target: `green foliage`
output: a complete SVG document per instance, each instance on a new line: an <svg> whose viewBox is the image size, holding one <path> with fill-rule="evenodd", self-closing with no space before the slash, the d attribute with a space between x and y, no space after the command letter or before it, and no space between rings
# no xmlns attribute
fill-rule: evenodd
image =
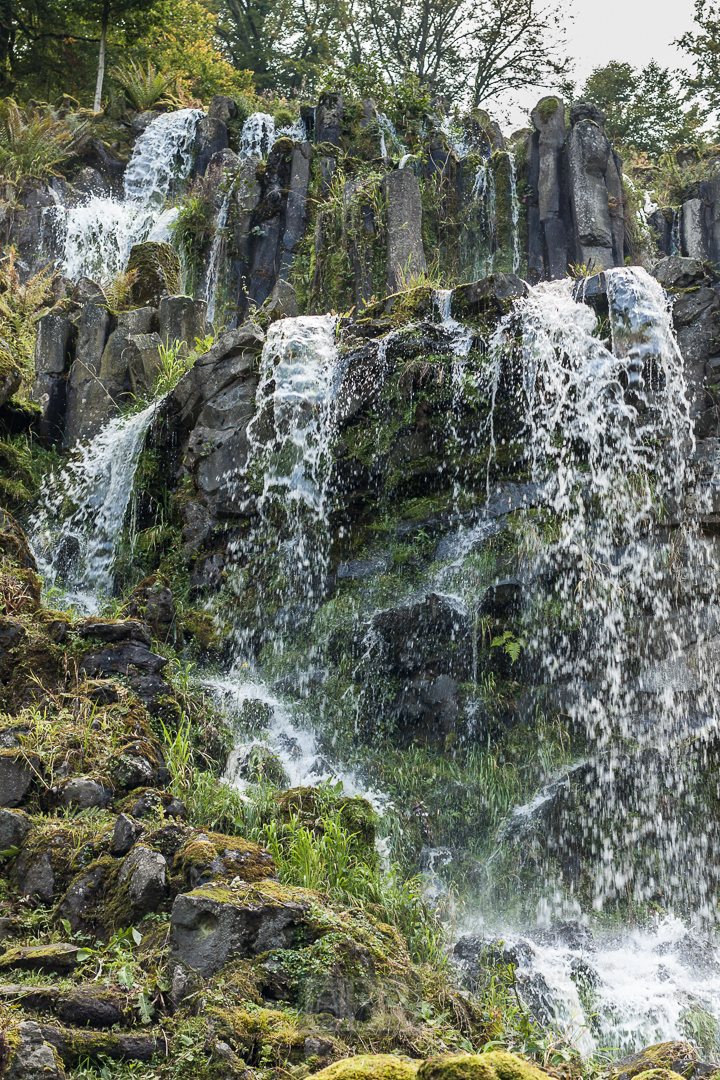
<svg viewBox="0 0 720 1080"><path fill-rule="evenodd" d="M694 0L694 19L697 29L688 31L674 43L687 52L694 66L694 71L683 76L683 85L689 97L699 98L710 112L717 112L720 102L720 6L712 0Z"/></svg>
<svg viewBox="0 0 720 1080"><path fill-rule="evenodd" d="M606 131L621 147L629 147L653 156L661 155L678 143L694 141L706 115L697 104L686 108L674 77L669 69L661 68L654 60L639 71L627 62L612 61L606 65L594 69L578 96L597 105L607 114Z"/></svg>
<svg viewBox="0 0 720 1080"><path fill-rule="evenodd" d="M517 660L525 643L524 638L517 638L510 630L506 630L500 635L491 639L491 648L500 648L504 653L510 657L513 663Z"/></svg>
<svg viewBox="0 0 720 1080"><path fill-rule="evenodd" d="M71 114L68 118L62 118L49 106L35 106L26 110L21 109L11 97L0 102L0 176L16 182L25 177L44 178L54 173L57 166L69 158L80 149L87 136L87 124Z"/></svg>
<svg viewBox="0 0 720 1080"><path fill-rule="evenodd" d="M191 367L197 358L198 352L188 352L184 343L176 339L171 343L159 345L159 350L161 362L154 391L155 397L161 397L168 393Z"/></svg>
<svg viewBox="0 0 720 1080"><path fill-rule="evenodd" d="M52 284L55 274L50 268L44 269L22 282L17 267L17 254L14 247L10 247L4 257L0 258L0 372L12 364L20 370L23 380L17 397L22 400L27 399L35 377L34 354L37 331L37 321L54 307Z"/></svg>
<svg viewBox="0 0 720 1080"><path fill-rule="evenodd" d="M173 72L166 70L159 70L148 60L146 69L139 63L131 60L124 64L115 66L111 71L111 75L120 86L133 106L140 111L145 111L164 100L172 84L173 78Z"/></svg>

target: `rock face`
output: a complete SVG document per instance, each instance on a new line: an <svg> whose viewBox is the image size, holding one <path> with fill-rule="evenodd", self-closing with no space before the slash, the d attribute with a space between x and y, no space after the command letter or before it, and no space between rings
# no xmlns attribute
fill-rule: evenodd
<svg viewBox="0 0 720 1080"><path fill-rule="evenodd" d="M165 897L167 887L166 880L166 859L159 853L137 843L120 867L119 883L127 881L129 897L134 909L140 914L155 910Z"/></svg>
<svg viewBox="0 0 720 1080"><path fill-rule="evenodd" d="M383 182L384 193L387 200L387 294L398 292L408 280L428 271L422 237L422 207L418 179L410 169L402 169L389 173Z"/></svg>
<svg viewBox="0 0 720 1080"><path fill-rule="evenodd" d="M35 1021L24 1021L17 1026L13 1033L17 1041L10 1053L2 1073L3 1080L64 1080L65 1075L64 1069L57 1059L53 1046L45 1041L40 1027Z"/></svg>
<svg viewBox="0 0 720 1080"><path fill-rule="evenodd" d="M290 947L304 923L308 907L307 900L294 900L292 888L274 887L268 883L258 887L240 886L237 891L209 885L190 893L178 895L173 906L171 928L171 960L174 965L181 963L206 977L218 971L229 959L252 957L269 950Z"/></svg>
<svg viewBox="0 0 720 1080"><path fill-rule="evenodd" d="M585 102L576 102L570 110L571 130L567 138L567 149L577 262L596 271L624 264L624 237L622 187L622 162L612 149L603 127L605 116L599 109Z"/></svg>
<svg viewBox="0 0 720 1080"><path fill-rule="evenodd" d="M152 306L157 308L163 297L175 295L180 292L180 263L178 254L170 244L162 242L147 241L134 245L131 250L126 268L127 272L136 271L137 279L131 289L134 302L139 305Z"/></svg>
<svg viewBox="0 0 720 1080"><path fill-rule="evenodd" d="M536 132L531 138L530 151L529 184L533 193L528 211L529 255L530 267L537 277L549 276L554 279L565 275L569 259L570 241L567 182L564 150L565 138L565 106L560 98L548 97L542 99L531 115Z"/></svg>
<svg viewBox="0 0 720 1080"><path fill-rule="evenodd" d="M42 409L41 433L49 442L57 442L62 438L66 400L66 383L65 375L71 363L71 351L77 331L68 318L48 313L39 320L35 350L35 378L31 397Z"/></svg>

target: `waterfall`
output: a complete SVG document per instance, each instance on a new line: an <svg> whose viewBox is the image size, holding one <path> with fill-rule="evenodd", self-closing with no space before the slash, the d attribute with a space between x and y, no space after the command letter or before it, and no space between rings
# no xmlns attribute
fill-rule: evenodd
<svg viewBox="0 0 720 1080"><path fill-rule="evenodd" d="M98 281L110 280L125 268L132 245L148 239L167 239L177 210L165 210L165 203L175 184L183 181L189 174L193 162L196 126L205 113L196 109L184 109L158 115L138 138L125 173L123 199L93 196L73 207L54 207L45 212L43 219L44 232L53 234L55 244L61 252L60 261L64 274L73 281L86 276Z"/></svg>
<svg viewBox="0 0 720 1080"><path fill-rule="evenodd" d="M519 232L520 204L517 191L517 182L515 157L513 153L508 152L507 157L509 165L510 179L511 212L513 247L513 252L512 267L513 273L517 273L520 267L521 257L520 258Z"/></svg>
<svg viewBox="0 0 720 1080"><path fill-rule="evenodd" d="M225 238L225 232L230 202L234 189L232 184L225 195L217 218L216 225L205 277L205 282L200 296L208 302L207 317L207 322L212 324L215 316L216 296L219 283L221 263L222 245Z"/></svg>
<svg viewBox="0 0 720 1080"><path fill-rule="evenodd" d="M272 115L260 112L256 112L247 117L243 125L240 142L240 156L244 158L256 157L262 159L266 158L275 140L275 122Z"/></svg>
<svg viewBox="0 0 720 1080"><path fill-rule="evenodd" d="M43 482L37 508L30 522L29 536L45 582L62 582L68 600L83 610L95 612L101 599L112 595L115 557L131 499L137 466L147 431L160 404L160 399L136 415L113 418L92 441L79 447L60 473L50 472Z"/></svg>

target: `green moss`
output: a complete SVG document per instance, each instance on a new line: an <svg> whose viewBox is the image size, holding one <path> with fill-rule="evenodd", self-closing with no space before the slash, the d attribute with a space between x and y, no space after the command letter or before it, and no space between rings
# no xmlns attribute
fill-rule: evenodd
<svg viewBox="0 0 720 1080"><path fill-rule="evenodd" d="M178 254L170 244L162 242L146 241L132 247L125 272L136 271L137 279L132 288L132 300L137 305L148 305L157 307L163 295L176 295L180 293L180 262Z"/></svg>
<svg viewBox="0 0 720 1080"><path fill-rule="evenodd" d="M679 1060L695 1060L697 1054L689 1044L677 1041L651 1045L644 1049L622 1064L608 1070L608 1076L612 1078L622 1076L628 1080L633 1080L640 1075L656 1070L668 1070L672 1072L672 1065Z"/></svg>
<svg viewBox="0 0 720 1080"><path fill-rule="evenodd" d="M547 1080L547 1074L530 1062L506 1051L492 1051L481 1055L467 1054L441 1058L435 1058L425 1062L418 1070L418 1080Z"/></svg>
<svg viewBox="0 0 720 1080"><path fill-rule="evenodd" d="M547 123L556 113L560 106L560 102L558 98L551 96L541 99L537 106L536 110L540 119L543 123Z"/></svg>
<svg viewBox="0 0 720 1080"><path fill-rule="evenodd" d="M200 648L205 651L218 650L222 647L223 641L222 635L214 618L206 612L194 609L189 609L184 611L181 617L181 624L184 631L192 637Z"/></svg>
<svg viewBox="0 0 720 1080"><path fill-rule="evenodd" d="M200 879L211 879L217 877L238 878L247 883L260 882L277 874L275 865L269 854L257 845L239 838L211 832L194 834L175 855L172 867L172 875L178 890L181 883L191 887Z"/></svg>
<svg viewBox="0 0 720 1080"><path fill-rule="evenodd" d="M377 858L375 848L377 817L370 804L361 797L334 796L315 788L299 787L281 793L277 798L281 821L289 821L291 816L297 816L301 824L310 828L319 836L323 831L323 816L338 818L343 828L354 837L353 854L368 864L374 866Z"/></svg>
<svg viewBox="0 0 720 1080"><path fill-rule="evenodd" d="M207 1011L217 1034L231 1045L248 1065L278 1065L291 1061L300 1061L304 1056L304 1045L306 1032L295 1017L282 1011L259 1008L221 1008L210 1006Z"/></svg>
<svg viewBox="0 0 720 1080"><path fill-rule="evenodd" d="M418 1064L407 1058L388 1054L379 1055L363 1055L339 1061L315 1074L316 1080L414 1080L418 1073Z"/></svg>

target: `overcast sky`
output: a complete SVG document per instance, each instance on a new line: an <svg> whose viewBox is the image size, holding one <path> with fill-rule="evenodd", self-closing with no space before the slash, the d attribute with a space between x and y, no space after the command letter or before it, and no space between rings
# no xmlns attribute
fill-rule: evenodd
<svg viewBox="0 0 720 1080"><path fill-rule="evenodd" d="M637 67L644 67L654 58L661 66L673 69L688 65L684 54L670 43L693 26L694 0L570 0L566 0L568 14L574 14L574 18L568 22L569 53L576 61L574 77L579 88L593 69L612 60L628 62ZM542 95L532 93L518 101L520 94L509 95L507 116L500 117L503 128L524 126L527 121L527 112Z"/></svg>

